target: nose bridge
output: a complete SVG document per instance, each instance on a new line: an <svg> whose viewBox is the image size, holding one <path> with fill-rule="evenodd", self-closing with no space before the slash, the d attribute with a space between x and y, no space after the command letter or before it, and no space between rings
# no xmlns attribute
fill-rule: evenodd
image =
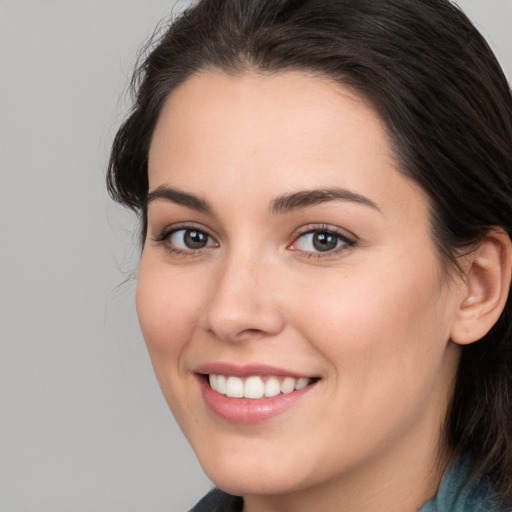
<svg viewBox="0 0 512 512"><path fill-rule="evenodd" d="M211 331L219 338L229 341L237 341L249 337L271 335L277 334L283 328L283 319L276 294L276 274L273 262L269 256L253 250L247 245L230 251L217 269L217 276L207 308L205 317L207 330Z"/></svg>

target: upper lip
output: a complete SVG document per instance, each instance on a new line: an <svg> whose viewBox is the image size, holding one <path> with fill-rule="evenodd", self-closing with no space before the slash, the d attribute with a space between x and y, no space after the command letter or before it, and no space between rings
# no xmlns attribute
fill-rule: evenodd
<svg viewBox="0 0 512 512"><path fill-rule="evenodd" d="M258 364L234 365L230 363L220 362L215 362L202 365L196 368L195 373L200 374L210 374L230 376L234 376L242 378L253 376L280 376L297 378L318 378L318 375L311 375L293 371L274 366Z"/></svg>

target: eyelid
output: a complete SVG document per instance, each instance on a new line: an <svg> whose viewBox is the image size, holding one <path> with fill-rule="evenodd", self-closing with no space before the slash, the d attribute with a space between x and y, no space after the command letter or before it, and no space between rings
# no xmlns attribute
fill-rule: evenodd
<svg viewBox="0 0 512 512"><path fill-rule="evenodd" d="M174 232L181 230L196 230L201 231L207 234L210 238L215 239L215 237L211 234L209 229L200 224L193 222L181 222L169 225L161 229L156 230L157 234L151 237L152 240L156 242L164 241L168 236Z"/></svg>
<svg viewBox="0 0 512 512"><path fill-rule="evenodd" d="M158 245L163 245L169 253L180 256L198 256L202 254L202 252L219 246L219 244L215 237L210 233L210 230L199 224L192 222L185 222L181 223L173 224L161 229L156 236L150 238ZM214 244L195 249L185 249L173 246L168 242L172 234L181 231L188 231L200 231L207 235L209 239L213 241Z"/></svg>
<svg viewBox="0 0 512 512"><path fill-rule="evenodd" d="M292 237L292 241L287 248L294 251L308 255L308 257L321 258L326 258L334 256L341 252L342 252L355 246L357 242L357 237L351 233L347 233L347 231L335 226L323 224L319 225L308 225L303 227L296 231ZM333 249L329 251L309 251L293 248L293 246L300 238L313 233L327 233L335 236L344 243L342 246Z"/></svg>

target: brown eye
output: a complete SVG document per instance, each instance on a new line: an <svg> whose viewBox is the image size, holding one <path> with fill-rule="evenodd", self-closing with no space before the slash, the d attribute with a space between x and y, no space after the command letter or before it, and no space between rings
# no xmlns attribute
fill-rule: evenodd
<svg viewBox="0 0 512 512"><path fill-rule="evenodd" d="M294 245L298 249L305 252L326 252L331 251L345 244L339 235L325 231L314 231L305 234L299 237Z"/></svg>
<svg viewBox="0 0 512 512"><path fill-rule="evenodd" d="M289 249L301 251L301 252L319 255L323 253L335 253L339 250L354 246L355 242L343 234L332 229L319 228L317 229L310 230L298 236Z"/></svg>
<svg viewBox="0 0 512 512"><path fill-rule="evenodd" d="M168 241L171 246L177 249L184 250L198 250L208 246L215 245L211 237L205 232L198 229L184 228L173 231L168 237Z"/></svg>

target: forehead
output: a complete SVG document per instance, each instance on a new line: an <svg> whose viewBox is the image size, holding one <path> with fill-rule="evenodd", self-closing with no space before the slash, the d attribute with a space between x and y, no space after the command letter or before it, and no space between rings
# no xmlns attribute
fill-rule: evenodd
<svg viewBox="0 0 512 512"><path fill-rule="evenodd" d="M272 192L277 195L299 189L326 187L342 187L378 197L385 189L390 207L403 197L403 187L416 188L413 183L398 172L383 122L369 104L362 98L331 80L298 72L286 72L275 74L243 74L234 76L216 72L195 74L172 93L165 103L155 130L149 154L149 172L150 190L166 183L202 195L217 193L232 198L244 192Z"/></svg>

